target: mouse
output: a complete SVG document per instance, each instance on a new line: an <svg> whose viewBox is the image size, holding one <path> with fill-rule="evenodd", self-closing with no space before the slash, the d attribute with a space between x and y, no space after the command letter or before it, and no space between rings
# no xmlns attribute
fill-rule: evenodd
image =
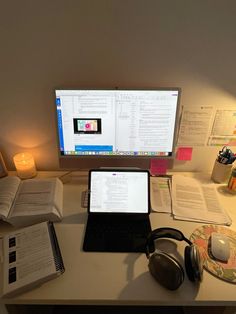
<svg viewBox="0 0 236 314"><path fill-rule="evenodd" d="M220 261L227 262L230 256L230 249L229 240L227 236L223 234L215 232L214 231L211 235L210 240L210 251L213 257L218 260Z"/></svg>

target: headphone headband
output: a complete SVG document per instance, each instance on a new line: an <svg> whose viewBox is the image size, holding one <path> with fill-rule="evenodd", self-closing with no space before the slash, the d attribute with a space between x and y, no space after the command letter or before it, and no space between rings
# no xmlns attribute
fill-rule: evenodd
<svg viewBox="0 0 236 314"><path fill-rule="evenodd" d="M152 231L149 235L147 240L146 249L146 255L148 259L150 254L149 249L150 245L153 244L156 239L163 238L171 238L180 241L184 241L190 245L192 245L192 242L184 236L182 232L176 229L167 227L163 227L165 228L158 228Z"/></svg>

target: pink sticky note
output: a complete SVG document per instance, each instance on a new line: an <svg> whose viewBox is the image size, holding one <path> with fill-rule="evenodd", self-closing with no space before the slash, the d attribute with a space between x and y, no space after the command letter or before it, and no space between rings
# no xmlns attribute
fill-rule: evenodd
<svg viewBox="0 0 236 314"><path fill-rule="evenodd" d="M176 158L178 160L186 161L190 161L192 158L192 147L178 147Z"/></svg>
<svg viewBox="0 0 236 314"><path fill-rule="evenodd" d="M150 165L150 169L151 175L165 175L167 171L168 164L168 160L166 159L160 159L156 158L158 159L151 159Z"/></svg>

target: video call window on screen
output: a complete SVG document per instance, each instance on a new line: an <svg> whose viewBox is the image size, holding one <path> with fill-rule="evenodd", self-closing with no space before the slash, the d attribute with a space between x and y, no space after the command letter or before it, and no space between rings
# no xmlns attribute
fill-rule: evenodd
<svg viewBox="0 0 236 314"><path fill-rule="evenodd" d="M75 118L73 119L74 125L74 133L77 134L101 134L101 119L93 119L89 118L87 119L79 118Z"/></svg>
<svg viewBox="0 0 236 314"><path fill-rule="evenodd" d="M59 139L60 151L61 156L79 155L122 156L172 156L174 144L176 125L176 119L180 93L179 88L168 89L162 89L152 90L68 90L56 89L57 122Z"/></svg>

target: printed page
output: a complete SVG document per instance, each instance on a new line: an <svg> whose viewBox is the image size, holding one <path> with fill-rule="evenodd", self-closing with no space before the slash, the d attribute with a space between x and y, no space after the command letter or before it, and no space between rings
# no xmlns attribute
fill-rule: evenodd
<svg viewBox="0 0 236 314"><path fill-rule="evenodd" d="M204 146L207 144L207 140L209 135L213 112L213 107L209 106L199 106L199 108L183 107L183 110L181 119L181 123L179 131L178 142L178 146Z"/></svg>
<svg viewBox="0 0 236 314"><path fill-rule="evenodd" d="M172 178L172 207L174 218L178 219L194 221L207 222L212 223L229 225L231 224L231 220L227 213L224 211L219 202L216 189L214 184L202 185L195 179L187 177L180 175L174 175Z"/></svg>
<svg viewBox="0 0 236 314"><path fill-rule="evenodd" d="M49 235L47 222L46 222L21 229L4 237L4 281L3 290L4 294L9 293L37 281L57 273L56 272L54 258L51 246L51 243Z"/></svg>
<svg viewBox="0 0 236 314"><path fill-rule="evenodd" d="M55 200L55 191L56 181L55 177L50 179L31 179L23 181L20 187L12 209L9 216L10 218L16 216L27 216L32 214L35 215L42 214L44 210L46 214L51 211L54 206Z"/></svg>
<svg viewBox="0 0 236 314"><path fill-rule="evenodd" d="M21 181L18 177L14 176L8 176L10 177L5 177L0 179L0 218L4 218L6 219L9 213L11 207L15 198L17 191Z"/></svg>
<svg viewBox="0 0 236 314"><path fill-rule="evenodd" d="M49 193L53 190L52 189L54 182L54 178L53 180L49 179L28 179L27 181L23 181L19 191L20 194L28 194L32 193L33 194L45 193Z"/></svg>
<svg viewBox="0 0 236 314"><path fill-rule="evenodd" d="M171 207L171 197L169 185L170 178L164 177L151 177L151 207L153 211L158 212L170 213L172 212Z"/></svg>
<svg viewBox="0 0 236 314"><path fill-rule="evenodd" d="M209 140L208 145L223 145L221 146L228 145L236 145L236 109L232 110L217 110L215 116L214 122Z"/></svg>

